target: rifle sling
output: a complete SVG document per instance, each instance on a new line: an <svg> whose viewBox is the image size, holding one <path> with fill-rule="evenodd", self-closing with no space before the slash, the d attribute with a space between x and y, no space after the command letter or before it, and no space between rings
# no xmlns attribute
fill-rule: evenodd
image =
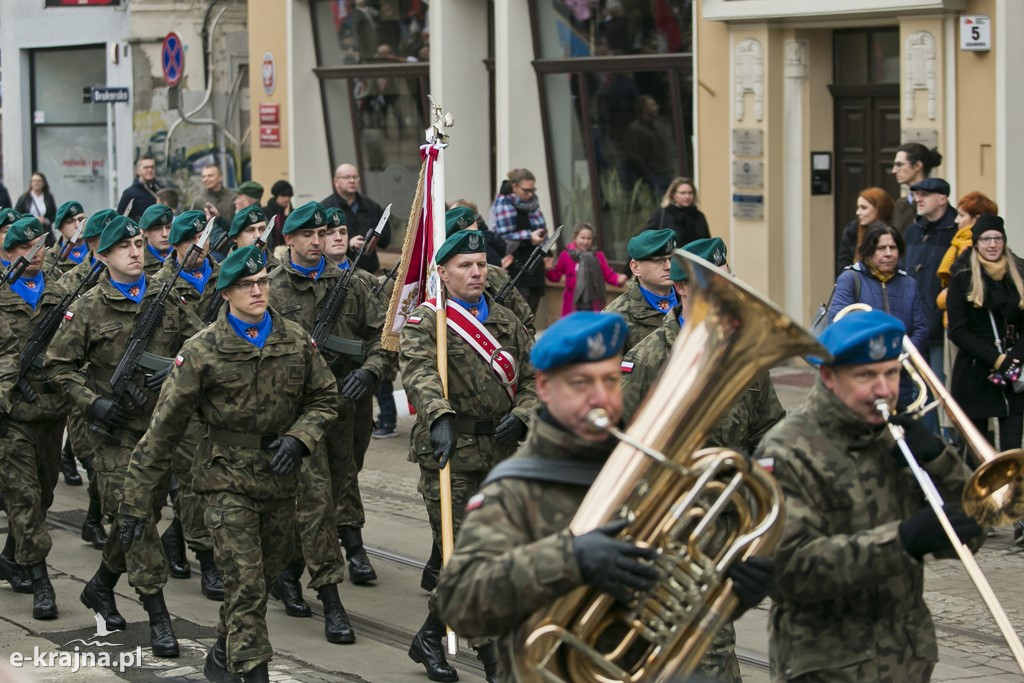
<svg viewBox="0 0 1024 683"><path fill-rule="evenodd" d="M480 485L480 490L492 482L507 478L511 478L567 485L590 487L603 467L604 462L528 457L516 457L504 461L495 466Z"/></svg>

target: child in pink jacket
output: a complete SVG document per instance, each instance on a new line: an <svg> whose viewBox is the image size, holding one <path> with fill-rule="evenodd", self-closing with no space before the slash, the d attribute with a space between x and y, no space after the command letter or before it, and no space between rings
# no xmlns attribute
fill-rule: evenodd
<svg viewBox="0 0 1024 683"><path fill-rule="evenodd" d="M565 277L562 313L563 317L576 310L601 311L605 305L605 283L617 286L623 285L627 277L623 274L617 274L609 266L603 253L591 250L594 243L594 231L589 223L584 222L576 225L574 229L574 239L565 251L561 252L555 265L547 271L546 276L549 281L558 282Z"/></svg>

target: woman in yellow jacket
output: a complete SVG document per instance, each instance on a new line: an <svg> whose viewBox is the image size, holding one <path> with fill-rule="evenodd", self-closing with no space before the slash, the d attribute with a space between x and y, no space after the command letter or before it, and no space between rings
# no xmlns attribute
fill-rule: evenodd
<svg viewBox="0 0 1024 683"><path fill-rule="evenodd" d="M937 270L937 274L942 284L942 289L936 298L936 302L940 310L944 311L943 318L945 326L948 327L948 317L946 313L946 301L948 284L952 274L954 264L961 255L972 246L972 228L978 216L985 214L998 215L998 208L996 203L980 192L975 191L962 196L957 205L957 216L955 220L958 230L954 236L951 243Z"/></svg>

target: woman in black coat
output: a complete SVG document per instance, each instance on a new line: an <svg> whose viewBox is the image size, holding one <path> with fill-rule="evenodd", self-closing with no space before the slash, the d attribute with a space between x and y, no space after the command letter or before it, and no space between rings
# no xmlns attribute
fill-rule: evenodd
<svg viewBox="0 0 1024 683"><path fill-rule="evenodd" d="M951 394L982 433L987 433L988 418L997 417L999 424L999 450L1020 448L1024 429L1024 394L1013 391L1013 380L1021 375L1024 346L1021 340L1024 329L1024 276L1024 264L1007 248L1003 220L997 216L985 214L979 217L972 229L973 248L951 279L947 299L950 339L960 348L951 373Z"/></svg>
<svg viewBox="0 0 1024 683"><path fill-rule="evenodd" d="M53 196L50 191L46 177L42 173L33 172L28 190L17 200L14 209L23 215L31 215L36 217L45 228L50 229L56 216L56 204Z"/></svg>
<svg viewBox="0 0 1024 683"><path fill-rule="evenodd" d="M706 217L697 207L696 189L691 179L684 177L677 177L670 184L662 200L661 205L651 216L644 229L651 230L670 228L676 232L676 244L680 248L696 240L711 237Z"/></svg>

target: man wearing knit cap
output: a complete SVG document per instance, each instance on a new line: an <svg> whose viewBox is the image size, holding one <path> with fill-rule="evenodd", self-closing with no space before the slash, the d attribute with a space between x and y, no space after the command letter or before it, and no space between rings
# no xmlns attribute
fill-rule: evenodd
<svg viewBox="0 0 1024 683"><path fill-rule="evenodd" d="M627 352L649 334L655 331L664 321L664 316L679 303L670 278L671 253L675 246L675 232L671 229L643 231L629 240L627 250L630 260L629 267L635 277L627 286L625 292L608 304L604 311L621 313L629 325L629 334L623 351Z"/></svg>

